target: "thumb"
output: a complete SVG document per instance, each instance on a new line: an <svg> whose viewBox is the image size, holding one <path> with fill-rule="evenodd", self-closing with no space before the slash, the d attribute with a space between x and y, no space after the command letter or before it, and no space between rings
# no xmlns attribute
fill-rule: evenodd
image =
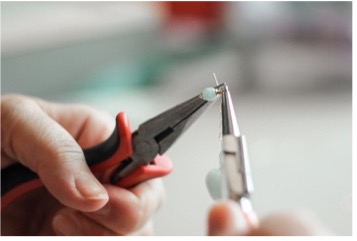
<svg viewBox="0 0 357 241"><path fill-rule="evenodd" d="M249 231L249 227L245 217L239 205L231 201L223 201L215 204L210 211L208 219L208 235L213 236L218 236L245 235Z"/></svg>
<svg viewBox="0 0 357 241"><path fill-rule="evenodd" d="M108 200L108 195L106 191L90 171L85 161L82 150L72 136L59 124L47 115L36 102L28 98L16 96L2 98L1 108L2 106L1 120L2 118L1 131L2 151L10 158L17 160L38 174L41 180L50 193L64 205L76 209L83 211L93 211L98 209L105 205Z"/></svg>

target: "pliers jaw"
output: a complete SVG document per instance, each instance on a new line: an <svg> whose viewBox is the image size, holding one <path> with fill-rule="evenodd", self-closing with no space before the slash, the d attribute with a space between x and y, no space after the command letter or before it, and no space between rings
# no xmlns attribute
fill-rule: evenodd
<svg viewBox="0 0 357 241"><path fill-rule="evenodd" d="M222 101L221 105L222 119L222 135L230 135L239 136L240 132L235 112L233 104L231 97L230 92L227 85L225 85L222 91Z"/></svg>
<svg viewBox="0 0 357 241"><path fill-rule="evenodd" d="M196 96L174 107L143 123L139 126L138 130L133 133L132 139L133 153L125 166L120 167L114 174L111 181L115 183L117 182L141 166L150 164L154 160L157 155L161 155L166 152L185 131L211 106L214 101L208 101L203 98L202 93L201 93ZM224 84L213 87L217 96L221 94L221 90Z"/></svg>
<svg viewBox="0 0 357 241"><path fill-rule="evenodd" d="M202 93L168 110L151 119L140 125L137 132L140 137L145 140L154 140L157 144L159 149L157 154L162 154L167 151L178 138L208 109L208 107L216 101L208 101L203 98ZM222 84L211 88L214 89L216 96L221 95L221 89L226 84Z"/></svg>

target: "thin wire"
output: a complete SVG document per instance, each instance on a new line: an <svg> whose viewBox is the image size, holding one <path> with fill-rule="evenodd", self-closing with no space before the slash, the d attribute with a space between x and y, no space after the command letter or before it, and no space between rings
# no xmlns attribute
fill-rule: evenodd
<svg viewBox="0 0 357 241"><path fill-rule="evenodd" d="M223 139L222 128L222 118L219 125L219 136L218 134L219 140L221 151L220 151L218 156L219 160L219 169L221 169L221 163L223 159L223 151L222 147L223 143L222 144ZM219 83L215 73L213 73L213 76L216 84L218 87ZM220 115L221 117L222 115L222 104L220 103L218 107ZM221 97L221 101L222 103L222 99Z"/></svg>
<svg viewBox="0 0 357 241"><path fill-rule="evenodd" d="M219 83L217 79L216 75L213 71L213 76L216 84L218 87Z"/></svg>

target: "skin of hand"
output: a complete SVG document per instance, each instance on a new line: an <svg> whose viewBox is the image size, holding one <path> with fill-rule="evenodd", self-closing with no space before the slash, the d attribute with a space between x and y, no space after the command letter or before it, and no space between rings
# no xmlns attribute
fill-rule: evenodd
<svg viewBox="0 0 357 241"><path fill-rule="evenodd" d="M91 172L85 161L82 149L93 146L103 141L110 136L114 128L115 120L105 113L80 105L57 104L30 97L18 95L10 95L1 97L1 168L18 161L38 174L45 187L29 193L18 199L3 211L1 215L1 221L2 235L152 235L152 229L150 217L161 205L165 198L163 185L160 179L156 179L144 182L130 189L124 189L113 185L101 184Z"/></svg>
<svg viewBox="0 0 357 241"><path fill-rule="evenodd" d="M232 201L220 201L213 205L208 216L208 235L215 236L296 236L314 236L321 235L323 236L332 235L320 222L312 212L305 210L298 210L292 213L285 213L283 212L270 215L258 221L255 213L244 214L238 204Z"/></svg>

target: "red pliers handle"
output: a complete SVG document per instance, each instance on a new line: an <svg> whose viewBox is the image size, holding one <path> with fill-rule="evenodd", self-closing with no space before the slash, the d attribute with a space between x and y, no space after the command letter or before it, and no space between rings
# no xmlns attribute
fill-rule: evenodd
<svg viewBox="0 0 357 241"><path fill-rule="evenodd" d="M104 142L99 145L92 148L83 150L88 165L93 173L100 177L101 182L114 184L124 188L129 188L144 181L154 178L164 176L170 173L172 169L172 163L167 157L158 155L147 165L142 165L125 177L115 183L110 182L110 178L114 171L124 165L126 160L132 156L133 152L132 133L130 125L126 114L122 112L117 115L116 122L116 127L110 137ZM1 211L15 200L24 194L40 187L43 185L38 176L33 172L20 164L15 164L6 168L1 171Z"/></svg>

